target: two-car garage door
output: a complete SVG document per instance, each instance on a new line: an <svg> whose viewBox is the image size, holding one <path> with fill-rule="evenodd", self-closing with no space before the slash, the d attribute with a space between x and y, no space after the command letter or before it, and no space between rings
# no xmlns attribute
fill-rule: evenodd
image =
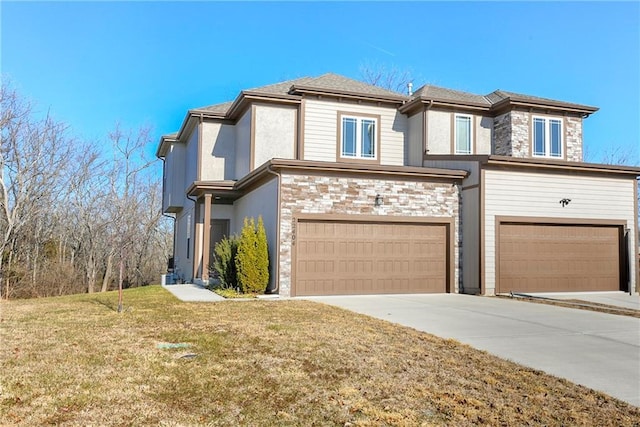
<svg viewBox="0 0 640 427"><path fill-rule="evenodd" d="M295 248L295 279L294 292L296 296L315 295L375 294L390 293L425 293L446 292L449 266L448 223L386 222L331 220L299 220L297 224Z"/></svg>
<svg viewBox="0 0 640 427"><path fill-rule="evenodd" d="M621 277L622 227L609 225L513 223L500 223L498 232L497 275L497 293L519 292L523 293L534 292L610 291L620 290Z"/></svg>

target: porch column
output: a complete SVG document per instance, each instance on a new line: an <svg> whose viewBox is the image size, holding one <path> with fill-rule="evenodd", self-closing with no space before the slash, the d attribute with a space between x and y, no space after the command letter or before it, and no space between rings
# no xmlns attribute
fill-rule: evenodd
<svg viewBox="0 0 640 427"><path fill-rule="evenodd" d="M193 248L193 279L201 278L202 254L202 232L200 200L195 204L194 211L194 225Z"/></svg>
<svg viewBox="0 0 640 427"><path fill-rule="evenodd" d="M207 283L209 278L209 270L210 248L211 219L211 208L212 194L204 194L204 200L203 237L202 260L202 278L203 282Z"/></svg>

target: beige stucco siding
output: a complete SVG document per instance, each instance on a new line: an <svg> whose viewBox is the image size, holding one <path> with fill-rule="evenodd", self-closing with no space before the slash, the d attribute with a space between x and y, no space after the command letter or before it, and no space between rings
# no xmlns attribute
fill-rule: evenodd
<svg viewBox="0 0 640 427"><path fill-rule="evenodd" d="M231 232L239 235L243 225L245 217L253 217L257 221L259 216L262 216L267 237L270 263L270 286L274 285L276 271L275 267L277 262L276 253L276 249L277 245L276 241L278 210L278 181L275 177L274 179L245 195L234 203L234 220L231 224Z"/></svg>
<svg viewBox="0 0 640 427"><path fill-rule="evenodd" d="M424 152L423 139L423 112L420 112L408 118L408 132L406 154L407 152L407 164L411 166L421 166L422 164Z"/></svg>
<svg viewBox="0 0 640 427"><path fill-rule="evenodd" d="M428 154L434 155L441 154L455 154L454 143L454 138L453 121L456 113L448 111L427 110L427 146ZM472 128L472 141L471 146L472 154L491 154L493 126L493 118L480 116L467 113L459 113L471 116L473 121Z"/></svg>
<svg viewBox="0 0 640 427"><path fill-rule="evenodd" d="M496 216L515 216L533 218L553 218L589 220L609 220L624 221L632 236L636 236L634 213L634 180L608 177L580 176L564 174L486 170L484 182L485 199L484 226L484 253L485 289L487 294L493 294L495 290L496 272L495 250L496 246ZM636 263L631 263L632 286L635 290ZM563 198L572 199L565 208L559 202ZM637 253L635 238L632 243L631 254Z"/></svg>
<svg viewBox="0 0 640 427"><path fill-rule="evenodd" d="M201 180L222 180L235 178L235 129L233 125L211 122L204 122L202 125L202 141L201 145L202 153L200 168Z"/></svg>
<svg viewBox="0 0 640 427"><path fill-rule="evenodd" d="M474 154L491 154L492 146L493 118L489 117L475 116L475 123L476 125L474 130L475 134L475 139L476 145Z"/></svg>
<svg viewBox="0 0 640 427"><path fill-rule="evenodd" d="M427 154L451 154L451 143L452 139L451 128L451 113L447 112L428 110L427 113L427 138L428 136L426 151L427 149Z"/></svg>
<svg viewBox="0 0 640 427"><path fill-rule="evenodd" d="M175 231L174 238L176 239L174 243L175 250L174 255L174 263L175 267L174 272L175 277L184 281L188 281L192 279L193 258L194 258L193 249L189 249L189 257L187 257L187 247L188 241L192 246L194 241L193 236L193 228L194 212L193 203L189 201L189 206L176 215L175 226Z"/></svg>
<svg viewBox="0 0 640 427"><path fill-rule="evenodd" d="M387 165L403 165L405 160L404 148L405 144L405 135L407 131L407 118L393 107L373 106L361 104L347 103L308 99L305 104L304 143L304 160L329 161L335 162L337 158L338 136L338 112L347 112L355 115L359 114L380 115L380 163Z"/></svg>
<svg viewBox="0 0 640 427"><path fill-rule="evenodd" d="M240 179L251 171L251 113L252 109L248 109L242 117L238 121L235 126L235 179Z"/></svg>
<svg viewBox="0 0 640 427"><path fill-rule="evenodd" d="M255 121L254 169L272 158L295 159L296 127L297 107L257 105L254 107Z"/></svg>
<svg viewBox="0 0 640 427"><path fill-rule="evenodd" d="M184 180L185 148L184 144L172 143L165 157L163 180L163 212L168 212L170 209L173 213L184 206L184 191L185 187Z"/></svg>
<svg viewBox="0 0 640 427"><path fill-rule="evenodd" d="M184 179L183 183L187 187L192 183L198 179L197 176L198 168L197 170L199 152L198 151L198 124L191 129L191 130L186 143L186 160L183 167ZM187 189L183 188L183 193Z"/></svg>

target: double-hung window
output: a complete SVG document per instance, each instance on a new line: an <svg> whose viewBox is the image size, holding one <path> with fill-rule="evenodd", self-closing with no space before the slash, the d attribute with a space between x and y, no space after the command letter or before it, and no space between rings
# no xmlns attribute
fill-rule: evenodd
<svg viewBox="0 0 640 427"><path fill-rule="evenodd" d="M363 117L348 115L341 115L341 126L340 153L341 157L346 158L375 160L377 157L377 132L378 122L377 118L369 117Z"/></svg>
<svg viewBox="0 0 640 427"><path fill-rule="evenodd" d="M455 143L455 154L472 154L472 116L460 114L456 114L455 117L454 139Z"/></svg>
<svg viewBox="0 0 640 427"><path fill-rule="evenodd" d="M549 157L562 158L562 120L558 118L537 117L533 117L533 155L540 157Z"/></svg>

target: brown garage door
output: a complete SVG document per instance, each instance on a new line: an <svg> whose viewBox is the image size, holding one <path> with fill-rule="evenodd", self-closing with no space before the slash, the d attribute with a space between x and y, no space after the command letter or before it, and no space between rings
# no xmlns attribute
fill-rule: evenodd
<svg viewBox="0 0 640 427"><path fill-rule="evenodd" d="M448 228L446 224L354 222L342 221L314 221L298 221L297 228L295 278L295 295L330 295L396 293L426 293L447 292L447 244Z"/></svg>
<svg viewBox="0 0 640 427"><path fill-rule="evenodd" d="M620 228L615 226L562 225L520 224L507 224L503 223L499 225L498 270L498 292L561 292L584 291L607 291L620 289Z"/></svg>

